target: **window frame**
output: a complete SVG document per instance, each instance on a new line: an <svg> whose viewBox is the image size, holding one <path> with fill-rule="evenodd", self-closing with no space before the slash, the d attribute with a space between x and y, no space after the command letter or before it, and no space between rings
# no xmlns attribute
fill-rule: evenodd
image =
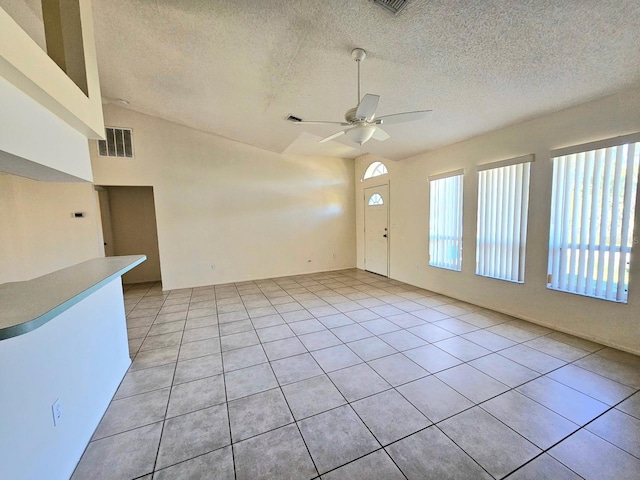
<svg viewBox="0 0 640 480"><path fill-rule="evenodd" d="M367 202L367 206L379 206L384 205L384 198L379 193L375 192L373 193L372 193ZM375 202L376 203L372 203L372 199L377 196L380 200Z"/></svg>
<svg viewBox="0 0 640 480"><path fill-rule="evenodd" d="M379 161L373 161L367 168L364 173L362 180L366 180L388 174L388 170L386 166L383 162ZM378 172L378 170L381 166L383 171Z"/></svg>

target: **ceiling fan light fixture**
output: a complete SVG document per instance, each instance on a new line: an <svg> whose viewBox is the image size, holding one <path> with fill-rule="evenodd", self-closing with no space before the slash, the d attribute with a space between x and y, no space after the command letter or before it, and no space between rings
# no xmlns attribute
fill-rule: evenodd
<svg viewBox="0 0 640 480"><path fill-rule="evenodd" d="M372 125L360 125L353 128L346 130L345 133L348 139L360 145L361 145L370 140L373 135L375 131L376 127Z"/></svg>
<svg viewBox="0 0 640 480"><path fill-rule="evenodd" d="M362 145L372 138L378 141L384 141L390 138L389 134L377 126L384 124L400 123L422 119L429 110L406 112L376 117L376 112L380 98L380 95L368 94L361 96L360 85L360 64L366 57L366 51L361 48L354 48L352 52L352 58L356 61L358 69L358 99L356 107L349 109L345 114L345 122L321 121L306 121L290 115L286 118L290 123L301 125L324 124L341 125L349 128L342 130L320 140L319 144L331 141L343 135L356 144ZM387 0L394 4L401 0Z"/></svg>

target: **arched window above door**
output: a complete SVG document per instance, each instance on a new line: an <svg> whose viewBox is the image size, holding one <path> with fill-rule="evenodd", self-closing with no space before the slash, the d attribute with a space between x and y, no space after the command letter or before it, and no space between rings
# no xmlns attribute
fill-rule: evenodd
<svg viewBox="0 0 640 480"><path fill-rule="evenodd" d="M363 181L364 180L389 173L388 172L387 167L381 162L377 161L369 165L363 177Z"/></svg>
<svg viewBox="0 0 640 480"><path fill-rule="evenodd" d="M381 195L377 193L373 193L370 197L368 201L368 206L383 205L384 201Z"/></svg>

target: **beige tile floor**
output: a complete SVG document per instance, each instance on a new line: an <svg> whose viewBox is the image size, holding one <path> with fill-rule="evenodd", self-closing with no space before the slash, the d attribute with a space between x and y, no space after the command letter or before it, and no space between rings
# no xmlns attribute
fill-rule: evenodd
<svg viewBox="0 0 640 480"><path fill-rule="evenodd" d="M640 358L635 356L356 269L165 292L158 283L126 287L125 298L132 364L75 471L72 479L326 479L578 479L640 479Z"/></svg>

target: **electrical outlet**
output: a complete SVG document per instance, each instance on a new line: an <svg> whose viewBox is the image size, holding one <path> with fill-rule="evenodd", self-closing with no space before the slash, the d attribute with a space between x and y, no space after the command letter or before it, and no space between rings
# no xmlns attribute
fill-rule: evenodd
<svg viewBox="0 0 640 480"><path fill-rule="evenodd" d="M52 406L52 409L54 426L56 426L61 422L62 416L62 405L60 399L57 399Z"/></svg>

